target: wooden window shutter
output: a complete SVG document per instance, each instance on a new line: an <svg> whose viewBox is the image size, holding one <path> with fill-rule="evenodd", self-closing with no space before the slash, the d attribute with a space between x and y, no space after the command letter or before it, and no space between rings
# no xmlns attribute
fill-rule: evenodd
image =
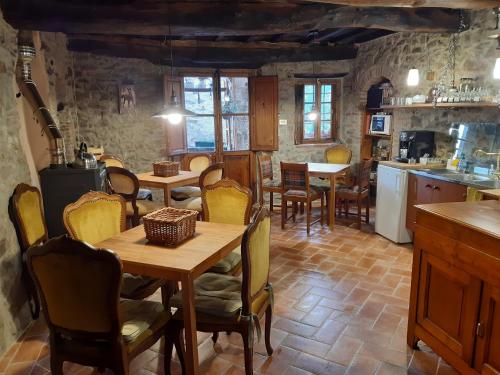
<svg viewBox="0 0 500 375"><path fill-rule="evenodd" d="M258 76L256 77L249 77L250 95L250 148L254 151L273 151L278 150L279 141L278 140L278 76Z"/></svg>
<svg viewBox="0 0 500 375"><path fill-rule="evenodd" d="M301 144L303 141L303 119L304 97L304 84L296 84L295 87L295 139L295 144Z"/></svg>
<svg viewBox="0 0 500 375"><path fill-rule="evenodd" d="M174 125L165 120L166 124L167 150L167 155L171 156L183 154L187 153L186 123L184 118L180 124ZM183 77L172 77L169 75L165 75L164 86L164 95L165 105L169 104L172 91L172 87L182 106L184 106L183 85Z"/></svg>

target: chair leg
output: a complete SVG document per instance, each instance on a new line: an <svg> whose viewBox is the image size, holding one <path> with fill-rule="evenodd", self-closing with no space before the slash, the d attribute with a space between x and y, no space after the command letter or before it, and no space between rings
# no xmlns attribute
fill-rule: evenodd
<svg viewBox="0 0 500 375"><path fill-rule="evenodd" d="M369 224L369 220L370 214L369 215L370 207L370 198L369 195L366 199L366 223Z"/></svg>
<svg viewBox="0 0 500 375"><path fill-rule="evenodd" d="M244 352L245 374L246 375L253 375L253 345L249 346L248 343L248 337L250 333L245 328L241 334L243 339Z"/></svg>
<svg viewBox="0 0 500 375"><path fill-rule="evenodd" d="M287 213L287 204L286 200L282 198L281 205L281 228L282 230L285 229L285 224Z"/></svg>
<svg viewBox="0 0 500 375"><path fill-rule="evenodd" d="M174 321L170 321L167 329L165 334L164 353L164 375L171 375L171 366L174 344L176 349L176 350L182 370L182 374L185 374L185 370L184 353L185 349L184 344L182 330L182 323Z"/></svg>
<svg viewBox="0 0 500 375"><path fill-rule="evenodd" d="M212 336L212 340L214 344L216 344L219 336L219 332L213 332Z"/></svg>
<svg viewBox="0 0 500 375"><path fill-rule="evenodd" d="M346 198L344 202L345 208L345 217L348 218L349 210L350 206L349 208L349 200L347 199Z"/></svg>
<svg viewBox="0 0 500 375"><path fill-rule="evenodd" d="M302 214L303 216L304 212L304 204L302 201L300 204L300 214Z"/></svg>
<svg viewBox="0 0 500 375"><path fill-rule="evenodd" d="M55 375L63 375L63 362L55 352L56 351L52 349L50 357L50 361L51 373Z"/></svg>
<svg viewBox="0 0 500 375"><path fill-rule="evenodd" d="M362 203L358 198L357 203L357 215L358 229L361 229L362 215L362 207L361 205Z"/></svg>
<svg viewBox="0 0 500 375"><path fill-rule="evenodd" d="M296 215L298 211L298 203L296 202L292 202L292 219L295 224L296 220Z"/></svg>
<svg viewBox="0 0 500 375"><path fill-rule="evenodd" d="M169 311L170 309L170 302L169 304L170 299L173 295L179 291L178 284L176 281L172 281L168 280L166 284L161 287L161 291L162 303L165 309Z"/></svg>
<svg viewBox="0 0 500 375"><path fill-rule="evenodd" d="M271 345L271 341L270 337L271 333L272 317L272 306L273 305L269 304L266 310L265 315L265 340L266 350L269 357L273 354L273 349Z"/></svg>
<svg viewBox="0 0 500 375"><path fill-rule="evenodd" d="M320 201L320 223L322 227L324 224L324 199L325 201L324 195L322 195Z"/></svg>
<svg viewBox="0 0 500 375"><path fill-rule="evenodd" d="M307 235L311 234L310 233L311 213L311 202L309 201L307 201L306 206L306 227Z"/></svg>
<svg viewBox="0 0 500 375"><path fill-rule="evenodd" d="M274 203L273 202L273 192L268 193L270 194L269 197L270 207L270 211L273 212Z"/></svg>

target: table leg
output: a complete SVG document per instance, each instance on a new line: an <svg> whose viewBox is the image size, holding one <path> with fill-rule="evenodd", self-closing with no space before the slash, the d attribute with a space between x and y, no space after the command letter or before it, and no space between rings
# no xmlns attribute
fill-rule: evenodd
<svg viewBox="0 0 500 375"><path fill-rule="evenodd" d="M335 219L335 191L336 179L335 175L331 175L333 176L330 176L330 187L329 208L328 206L329 214L329 226L332 231L334 229Z"/></svg>
<svg viewBox="0 0 500 375"><path fill-rule="evenodd" d="M181 283L182 289L182 304L183 316L185 331L186 350L185 357L186 374L193 375L199 375L199 370L198 347L197 340L196 317L194 303L194 289L192 276L190 274L182 275Z"/></svg>
<svg viewBox="0 0 500 375"><path fill-rule="evenodd" d="M169 186L168 185L164 187L164 203L166 207L170 207L171 205L171 190Z"/></svg>

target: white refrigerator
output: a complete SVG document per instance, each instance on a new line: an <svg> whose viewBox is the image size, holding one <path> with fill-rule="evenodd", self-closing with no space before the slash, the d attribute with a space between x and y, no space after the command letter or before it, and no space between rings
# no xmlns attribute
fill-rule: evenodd
<svg viewBox="0 0 500 375"><path fill-rule="evenodd" d="M375 231L381 235L396 243L407 243L412 242L411 232L406 229L406 213L407 201L408 179L408 171L379 164L377 172L377 187L376 206Z"/></svg>

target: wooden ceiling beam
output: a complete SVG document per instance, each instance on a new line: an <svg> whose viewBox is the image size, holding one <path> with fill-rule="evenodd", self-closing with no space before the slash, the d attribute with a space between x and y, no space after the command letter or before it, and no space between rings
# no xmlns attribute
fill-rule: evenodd
<svg viewBox="0 0 500 375"><path fill-rule="evenodd" d="M327 60L342 60L355 58L357 54L357 48L353 46L314 46L308 47L295 43L272 43L206 42L183 40L173 42L174 66L197 67L245 68L258 68L266 63ZM68 48L72 51L85 52L116 57L137 58L146 59L156 64L163 64L170 65L170 46L161 42L139 38L90 36L86 39L70 35ZM273 44L272 49L268 44Z"/></svg>
<svg viewBox="0 0 500 375"><path fill-rule="evenodd" d="M455 10L441 9L380 8L358 8L321 3L288 3L202 2L179 2L135 1L126 4L106 5L92 1L91 5L80 2L61 0L0 0L4 17L14 28L56 32L158 36L169 34L169 21L172 35L181 35L190 37L227 35L234 36L268 35L306 32L331 28L375 28L396 31L434 32L443 33L457 31L459 20L459 12Z"/></svg>
<svg viewBox="0 0 500 375"><path fill-rule="evenodd" d="M500 1L496 0L305 0L306 2L344 5L358 7L394 7L398 8L402 7L415 8L439 8L462 9L488 9L500 6Z"/></svg>

